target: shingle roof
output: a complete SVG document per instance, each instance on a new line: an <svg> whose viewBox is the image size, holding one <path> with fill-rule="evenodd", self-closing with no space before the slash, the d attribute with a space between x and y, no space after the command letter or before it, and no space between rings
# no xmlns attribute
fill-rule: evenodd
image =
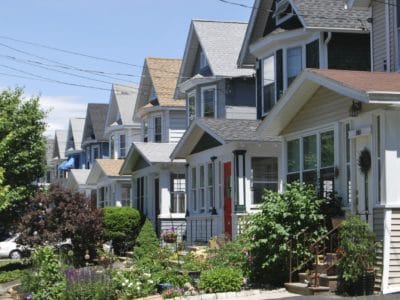
<svg viewBox="0 0 400 300"><path fill-rule="evenodd" d="M225 142L238 141L256 141L254 142L263 141L270 141L273 139L263 136L259 136L255 133L261 121L253 120L246 120L224 119L219 119L205 118L203 119L198 119L197 124L201 127L205 129L206 128L221 139L221 140Z"/></svg>
<svg viewBox="0 0 400 300"><path fill-rule="evenodd" d="M104 136L105 126L107 114L109 106L108 104L94 103L88 103L84 129L83 140L88 140L92 139L92 134L94 134L94 139L99 142L100 141L108 141Z"/></svg>
<svg viewBox="0 0 400 300"><path fill-rule="evenodd" d="M337 0L289 0L293 5L297 13L304 21L305 27L312 28L339 29L359 30L361 31L370 29L370 23L366 22L370 15L370 9L367 7L355 7L349 11L344 8L344 2Z"/></svg>
<svg viewBox="0 0 400 300"><path fill-rule="evenodd" d="M215 21L205 20L192 20L193 24L194 30L198 38L200 45L206 56L210 67L214 76L226 76L230 77L249 76L254 75L254 70L250 69L242 69L238 68L236 63L243 41L247 26L247 23L241 22ZM197 51L192 51L195 56Z"/></svg>
<svg viewBox="0 0 400 300"><path fill-rule="evenodd" d="M119 172L123 163L124 163L124 160L104 159L96 159L96 162L99 166L105 175L106 176L119 176Z"/></svg>
<svg viewBox="0 0 400 300"><path fill-rule="evenodd" d="M132 147L136 148L148 162L152 164L155 163L162 163L171 162L170 156L172 152L176 145L177 144L161 143L146 143L136 142L132 144Z"/></svg>
<svg viewBox="0 0 400 300"><path fill-rule="evenodd" d="M46 138L46 161L48 165L52 160L54 156L53 157L54 152L55 142L54 138Z"/></svg>
<svg viewBox="0 0 400 300"><path fill-rule="evenodd" d="M113 94L115 98L117 109L114 118L117 118L117 114L119 113L121 118L122 125L131 125L134 123L133 119L134 115L134 111L137 99L138 94L138 90L139 84L113 84L112 88ZM108 127L110 125L118 120L112 120L110 119L107 124ZM110 104L113 106L112 101L110 101Z"/></svg>
<svg viewBox="0 0 400 300"><path fill-rule="evenodd" d="M71 169L70 172L70 176L74 178L75 182L79 185L83 185L86 184L87 179L89 175L90 171L89 169Z"/></svg>
<svg viewBox="0 0 400 300"><path fill-rule="evenodd" d="M68 134L66 130L56 130L54 139L55 145L53 153L53 158L58 157L56 158L64 159L65 157L65 153L67 141L67 136Z"/></svg>
<svg viewBox="0 0 400 300"><path fill-rule="evenodd" d="M383 92L381 93L390 92L400 93L400 74L396 72L391 73L385 72L375 72L355 71L343 70L321 69L307 69L308 72L314 73L335 81L344 86L363 92Z"/></svg>

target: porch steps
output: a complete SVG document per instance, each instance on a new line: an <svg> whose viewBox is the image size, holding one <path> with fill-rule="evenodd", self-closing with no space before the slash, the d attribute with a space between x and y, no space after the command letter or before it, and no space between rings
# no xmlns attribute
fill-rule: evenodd
<svg viewBox="0 0 400 300"><path fill-rule="evenodd" d="M306 296L315 295L331 295L329 287L322 286L316 287L310 287L305 283L296 282L294 283L285 283L285 287L287 291L293 293L302 295Z"/></svg>

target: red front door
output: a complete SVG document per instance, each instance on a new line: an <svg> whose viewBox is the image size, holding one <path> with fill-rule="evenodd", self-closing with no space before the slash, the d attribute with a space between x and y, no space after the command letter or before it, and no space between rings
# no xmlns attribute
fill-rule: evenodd
<svg viewBox="0 0 400 300"><path fill-rule="evenodd" d="M231 239L232 235L232 208L231 187L231 162L225 162L224 165L224 230L225 236L230 239Z"/></svg>

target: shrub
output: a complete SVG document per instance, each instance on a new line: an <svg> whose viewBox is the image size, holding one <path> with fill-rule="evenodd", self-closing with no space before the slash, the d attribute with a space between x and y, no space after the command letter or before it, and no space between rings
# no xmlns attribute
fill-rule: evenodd
<svg viewBox="0 0 400 300"><path fill-rule="evenodd" d="M339 247L340 257L338 265L339 277L342 287L346 287L347 286L351 288L351 284L359 282L367 273L369 270L373 269L376 257L375 250L375 236L372 230L368 224L357 216L349 216L342 224L339 234Z"/></svg>
<svg viewBox="0 0 400 300"><path fill-rule="evenodd" d="M154 294L156 291L156 283L153 277L154 276L149 269L138 266L133 266L135 267L131 267L129 271L119 271L114 274L113 278L119 299L125 300L126 299L133 299L141 297L145 297Z"/></svg>
<svg viewBox="0 0 400 300"><path fill-rule="evenodd" d="M18 279L22 276L24 272L21 270L15 269L17 270L9 271L8 271L0 273L0 283L3 283L12 281Z"/></svg>
<svg viewBox="0 0 400 300"><path fill-rule="evenodd" d="M289 241L293 241L292 246L292 253L300 258L300 263L305 262L312 258L309 247L326 233L324 222L324 218L320 211L321 200L317 199L314 187L301 184L297 183L287 184L285 193L279 193L266 190L263 196L263 202L260 208L260 212L251 216L245 234L249 240L252 240L250 250L250 254L252 258L251 269L251 278L253 282L257 283L281 286L288 279L289 267Z"/></svg>
<svg viewBox="0 0 400 300"><path fill-rule="evenodd" d="M22 284L24 291L31 292L35 300L55 300L63 297L65 290L65 279L59 268L59 264L51 247L46 246L44 247L39 247L33 252L32 261L33 269L26 272L22 279Z"/></svg>
<svg viewBox="0 0 400 300"><path fill-rule="evenodd" d="M203 290L207 292L217 293L218 292L223 292L240 291L243 281L243 275L241 270L235 268L227 267L217 267L209 270L207 270L201 273L199 287Z"/></svg>
<svg viewBox="0 0 400 300"><path fill-rule="evenodd" d="M67 286L64 297L69 300L82 299L107 300L111 300L115 299L115 286L113 283L110 272L103 269L95 269L87 267L80 269L69 269L65 271Z"/></svg>
<svg viewBox="0 0 400 300"><path fill-rule="evenodd" d="M160 243L155 232L152 224L150 220L146 219L144 223L136 240L134 250L134 257L139 260L145 257L153 257L157 255L160 249Z"/></svg>
<svg viewBox="0 0 400 300"><path fill-rule="evenodd" d="M130 207L109 207L103 209L104 215L103 219L105 231L105 239L112 240L113 244L114 251L117 255L122 254L129 250L133 247L135 240L139 232L141 223L141 216L138 210Z"/></svg>

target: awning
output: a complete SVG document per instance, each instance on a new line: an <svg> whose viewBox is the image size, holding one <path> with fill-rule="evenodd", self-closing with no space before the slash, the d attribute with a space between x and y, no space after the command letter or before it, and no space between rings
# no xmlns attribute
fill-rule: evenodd
<svg viewBox="0 0 400 300"><path fill-rule="evenodd" d="M70 158L66 161L65 161L58 166L58 169L61 170L68 170L74 167L74 158L72 157Z"/></svg>

